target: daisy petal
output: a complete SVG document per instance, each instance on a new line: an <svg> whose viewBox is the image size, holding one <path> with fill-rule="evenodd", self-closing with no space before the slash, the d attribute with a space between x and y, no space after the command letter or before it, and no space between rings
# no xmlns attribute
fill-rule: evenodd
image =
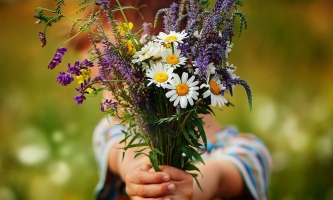
<svg viewBox="0 0 333 200"><path fill-rule="evenodd" d="M175 100L173 105L174 105L175 108L178 104L180 100L180 96L177 96L176 100Z"/></svg>
<svg viewBox="0 0 333 200"><path fill-rule="evenodd" d="M181 108L186 108L187 106L187 101L188 103L186 96L181 96L180 98L180 102Z"/></svg>
<svg viewBox="0 0 333 200"><path fill-rule="evenodd" d="M194 104L192 97L189 95L185 96L187 97L187 99L191 106Z"/></svg>
<svg viewBox="0 0 333 200"><path fill-rule="evenodd" d="M172 95L169 101L171 102L175 100L178 96L178 94L174 93L176 94Z"/></svg>
<svg viewBox="0 0 333 200"><path fill-rule="evenodd" d="M182 75L181 83L182 81L182 83L186 83L188 78L188 73L184 72Z"/></svg>
<svg viewBox="0 0 333 200"><path fill-rule="evenodd" d="M176 91L174 90L172 90L168 92L164 95L168 98L169 98L175 94L176 94ZM166 86L167 86L167 85L166 84Z"/></svg>

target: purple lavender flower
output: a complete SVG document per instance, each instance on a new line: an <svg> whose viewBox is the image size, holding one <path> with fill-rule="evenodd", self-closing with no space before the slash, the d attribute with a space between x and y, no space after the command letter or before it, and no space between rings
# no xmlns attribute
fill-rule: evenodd
<svg viewBox="0 0 333 200"><path fill-rule="evenodd" d="M173 2L171 6L170 7L170 12L171 10L170 14L169 19L170 17L171 22L173 22L170 28L170 31L177 31L177 29L179 25L179 23L174 23L177 22L177 17L179 10L179 6L178 4Z"/></svg>
<svg viewBox="0 0 333 200"><path fill-rule="evenodd" d="M74 97L74 101L75 100L77 105L82 104L85 99L86 99L85 96L81 95L78 95Z"/></svg>
<svg viewBox="0 0 333 200"><path fill-rule="evenodd" d="M109 0L97 0L97 3L100 4L104 4L108 5L109 4Z"/></svg>
<svg viewBox="0 0 333 200"><path fill-rule="evenodd" d="M195 3L195 0L190 0L190 6L188 13L187 30L187 31L189 35L193 35L194 32L198 30L198 23L199 21L198 16L201 11L199 8L198 4Z"/></svg>
<svg viewBox="0 0 333 200"><path fill-rule="evenodd" d="M60 54L65 54L63 53L67 52L67 48L63 47L59 47L57 50L57 52L62 53Z"/></svg>
<svg viewBox="0 0 333 200"><path fill-rule="evenodd" d="M64 55L66 51L67 53L67 49L63 47L61 47L57 49L57 51L54 56L50 63L49 62L48 68L52 70L58 65L62 62L62 58Z"/></svg>
<svg viewBox="0 0 333 200"><path fill-rule="evenodd" d="M221 13L226 11L229 12L232 8L233 7L235 2L233 1L235 0L217 0L212 11L213 12L217 14L221 14Z"/></svg>
<svg viewBox="0 0 333 200"><path fill-rule="evenodd" d="M90 67L93 67L94 66L93 62L90 61L86 59L84 60L80 63L79 61L76 61L72 67L69 62L67 69L67 72L76 75L74 76L79 76L81 75L81 71L79 71L83 69L86 70Z"/></svg>
<svg viewBox="0 0 333 200"><path fill-rule="evenodd" d="M115 102L111 102L113 101L111 100L106 99L103 103L100 104L101 110L102 112L106 112L104 111L107 110L111 109L117 112L117 104L119 103Z"/></svg>
<svg viewBox="0 0 333 200"><path fill-rule="evenodd" d="M57 82L63 86L67 86L69 84L73 81L74 81L74 79L71 74L63 72L59 72L60 74L56 79Z"/></svg>
<svg viewBox="0 0 333 200"><path fill-rule="evenodd" d="M42 46L43 48L46 44L47 43L45 35L43 32L39 32L39 39L42 43L41 47Z"/></svg>

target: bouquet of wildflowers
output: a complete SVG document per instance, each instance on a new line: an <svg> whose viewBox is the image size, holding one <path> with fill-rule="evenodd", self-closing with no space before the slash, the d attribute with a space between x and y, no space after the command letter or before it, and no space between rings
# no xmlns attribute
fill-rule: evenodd
<svg viewBox="0 0 333 200"><path fill-rule="evenodd" d="M206 138L204 128L204 123L200 115L213 114L211 107L221 107L233 105L226 97L228 93L232 95L235 84L244 86L251 109L252 102L250 88L246 82L234 74L236 67L228 62L228 57L233 45L232 40L234 33L233 29L236 18L240 19L239 34L246 25L245 17L238 8L242 3L238 0L216 0L215 5L208 7L208 1L186 0L181 0L179 4L173 3L170 7L159 10L156 14L155 24L164 22L164 31L152 36L149 31L150 24L143 24L137 30L133 30L133 24L127 21L125 14L123 22L118 21L113 17L114 12L121 12L125 9L137 9L132 7L124 7L116 0L118 7L112 8L109 0L99 0L93 1L83 0L78 11L94 8L86 19L73 19L60 12L65 0L58 0L56 9L37 8L35 13L38 23L45 22L45 28L62 19L67 19L73 22L72 28L78 27L77 35L70 32L72 38L83 32L88 32L92 47L89 58L68 65L66 71L60 73L56 81L65 86L77 79L79 83L77 89L78 95L74 97L77 104L82 104L88 95L93 95L103 91L111 91L114 99L104 99L100 109L110 115L118 117L125 128L124 150L135 147L137 155L144 154L148 156L155 170L159 170L159 165L169 165L188 171L198 171L193 162L199 162L204 163L198 150L206 148ZM61 62L67 48L59 47L48 67L53 70ZM43 47L46 43L45 31L38 33ZM95 77L91 77L91 70L92 66L97 66L99 74ZM100 18L103 14L107 19L107 24L101 23ZM111 37L115 38L115 42L111 42ZM196 179L197 173L191 173Z"/></svg>

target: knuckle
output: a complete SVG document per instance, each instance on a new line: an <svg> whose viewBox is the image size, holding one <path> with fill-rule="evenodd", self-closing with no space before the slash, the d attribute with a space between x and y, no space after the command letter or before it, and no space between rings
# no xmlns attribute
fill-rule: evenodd
<svg viewBox="0 0 333 200"><path fill-rule="evenodd" d="M148 195L146 188L144 186L140 186L137 188L137 192L138 196L145 197Z"/></svg>
<svg viewBox="0 0 333 200"><path fill-rule="evenodd" d="M137 176L137 181L140 183L144 182L143 181L143 173L138 173Z"/></svg>

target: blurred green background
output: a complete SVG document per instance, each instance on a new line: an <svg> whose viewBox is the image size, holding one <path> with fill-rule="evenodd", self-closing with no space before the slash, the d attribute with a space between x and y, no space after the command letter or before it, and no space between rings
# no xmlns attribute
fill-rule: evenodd
<svg viewBox="0 0 333 200"><path fill-rule="evenodd" d="M282 0L278 1L244 0L245 6L241 9L247 15L248 29L244 31L240 39L236 38L230 59L238 68L236 74L247 80L252 88L253 96L253 110L249 112L244 89L238 86L232 101L237 107L224 109L216 113L222 124L232 124L238 126L241 131L254 133L263 139L272 153L274 168L270 183L269 199L288 200L333 200L333 79L333 0ZM99 98L90 99L78 107L72 98L76 93L73 87L64 88L54 81L58 73L47 70L47 66L61 40L61 25L48 30L48 45L41 49L37 31L43 30L43 26L34 24L34 8L38 6L54 7L54 0L0 0L0 61L1 65L0 86L0 200L75 200L92 199L93 190L97 180L97 167L95 163L91 142L91 136L95 125L104 116L99 110ZM63 67L69 62L73 63L80 55L70 51L64 58ZM69 6L77 2L68 0Z"/></svg>

